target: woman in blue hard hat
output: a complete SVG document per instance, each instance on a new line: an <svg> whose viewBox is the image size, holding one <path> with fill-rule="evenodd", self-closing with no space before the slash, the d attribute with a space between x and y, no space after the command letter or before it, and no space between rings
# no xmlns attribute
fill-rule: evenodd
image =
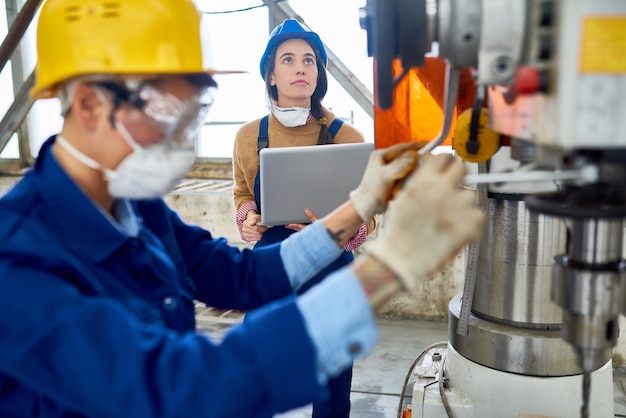
<svg viewBox="0 0 626 418"><path fill-rule="evenodd" d="M237 212L236 221L242 237L247 242L256 241L255 248L281 241L293 233L304 228L305 224L291 224L269 228L259 225L261 218L259 213L260 203L259 170L258 152L265 147L282 147L364 142L363 136L357 129L338 118L321 104L327 90L327 53L319 36L294 19L287 19L277 26L272 32L260 62L260 72L265 82L270 114L246 124L238 131L235 142L233 158L235 183L234 190L234 201ZM350 391L352 372L351 368L329 382L329 399L313 405L313 417L348 417L350 409ZM364 243L368 233L368 225L362 224L358 232L345 246L344 254L299 292L305 291L317 283L328 273L350 263L354 259L352 251ZM307 210L307 215L312 222L316 219L315 214ZM370 228L375 227L372 221Z"/></svg>

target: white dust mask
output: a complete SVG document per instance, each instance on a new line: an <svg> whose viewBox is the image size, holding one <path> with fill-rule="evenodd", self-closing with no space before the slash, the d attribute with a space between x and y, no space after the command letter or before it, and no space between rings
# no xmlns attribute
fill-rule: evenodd
<svg viewBox="0 0 626 418"><path fill-rule="evenodd" d="M310 109L306 108L298 107L282 108L272 104L272 113L284 126L289 127L294 127L301 126L305 125L309 117Z"/></svg>
<svg viewBox="0 0 626 418"><path fill-rule="evenodd" d="M195 160L195 149L192 143L174 143L165 141L150 146L142 147L135 143L132 137L122 124L116 123L115 125L119 132L134 149L118 166L112 173L104 172L109 181L108 188L111 195L116 198L149 199L161 197L170 192L185 176L191 168Z"/></svg>
<svg viewBox="0 0 626 418"><path fill-rule="evenodd" d="M77 159L88 166L102 171L108 181L108 190L110 195L116 198L143 199L150 199L162 197L173 189L186 175L195 161L195 151L193 146L179 146L173 147L171 143L163 143L142 147L135 143L126 129L120 124L115 125L121 134L132 147L133 151L121 162L115 170L105 168L95 161L78 150L60 135L56 137L57 142Z"/></svg>
<svg viewBox="0 0 626 418"><path fill-rule="evenodd" d="M58 143L80 161L86 165L102 172L108 181L108 190L110 195L116 198L151 199L162 197L173 189L185 176L191 168L195 160L195 140L213 100L211 89L206 89L183 102L171 94L162 93L147 83L132 91L128 90L124 92L134 95L135 101L131 105L141 110L151 120L152 126L164 135L160 143L143 147L136 142L125 126L111 118L113 124L120 134L133 150L114 170L103 167L97 162L79 151L61 136L57 136ZM107 99L100 86L92 85L94 90L100 101L104 103ZM119 91L114 84L109 84L102 87Z"/></svg>

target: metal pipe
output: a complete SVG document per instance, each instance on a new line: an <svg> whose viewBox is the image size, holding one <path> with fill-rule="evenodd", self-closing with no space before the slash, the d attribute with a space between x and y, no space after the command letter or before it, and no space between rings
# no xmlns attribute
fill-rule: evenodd
<svg viewBox="0 0 626 418"><path fill-rule="evenodd" d="M4 67L11 57L17 47L43 0L27 0L12 24L5 38L0 46L0 73L4 68Z"/></svg>
<svg viewBox="0 0 626 418"><path fill-rule="evenodd" d="M437 138L431 141L418 151L420 155L425 155L444 142L450 130L454 113L460 81L460 69L448 62L446 70L444 98L444 104L443 108L444 114L444 119L442 129Z"/></svg>
<svg viewBox="0 0 626 418"><path fill-rule="evenodd" d="M33 71L17 93L13 102L3 117L0 121L0 153L2 152L8 143L12 136L17 130L27 115L33 104L33 100L29 97L29 91L34 85L36 79Z"/></svg>

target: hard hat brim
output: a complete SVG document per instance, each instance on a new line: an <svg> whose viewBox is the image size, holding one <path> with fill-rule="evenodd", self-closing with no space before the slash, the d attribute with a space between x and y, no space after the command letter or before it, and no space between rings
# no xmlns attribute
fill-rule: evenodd
<svg viewBox="0 0 626 418"><path fill-rule="evenodd" d="M207 70L206 73L210 75L219 74L217 75L224 74L240 74L247 73L250 71L240 70Z"/></svg>
<svg viewBox="0 0 626 418"><path fill-rule="evenodd" d="M56 98L56 93L57 85L45 86L41 86L36 83L29 92L30 97L34 100L43 99ZM214 75L241 74L247 73L250 71L240 70L225 70L207 69L201 72L186 73L189 75L195 74L198 75L205 75L211 77ZM121 76L136 76L150 78L168 75L165 73L155 74L151 73L144 74L108 74L113 78ZM72 77L80 77L82 76L89 77L91 74L77 74ZM174 73L177 75L184 75L185 73Z"/></svg>

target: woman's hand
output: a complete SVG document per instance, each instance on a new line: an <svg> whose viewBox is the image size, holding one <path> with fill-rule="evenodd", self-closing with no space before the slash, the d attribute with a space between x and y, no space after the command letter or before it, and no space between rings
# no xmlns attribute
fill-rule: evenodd
<svg viewBox="0 0 626 418"><path fill-rule="evenodd" d="M254 211L248 211L246 219L243 223L242 230L245 240L249 242L254 241L260 240L264 232L267 231L268 227L257 224L261 221L261 216Z"/></svg>
<svg viewBox="0 0 626 418"><path fill-rule="evenodd" d="M293 224L289 224L285 225L285 228L290 229L296 231L300 231L305 228L308 224L304 224L292 223ZM311 222L315 222L318 219L316 215L309 209L305 209L304 212L307 217Z"/></svg>

